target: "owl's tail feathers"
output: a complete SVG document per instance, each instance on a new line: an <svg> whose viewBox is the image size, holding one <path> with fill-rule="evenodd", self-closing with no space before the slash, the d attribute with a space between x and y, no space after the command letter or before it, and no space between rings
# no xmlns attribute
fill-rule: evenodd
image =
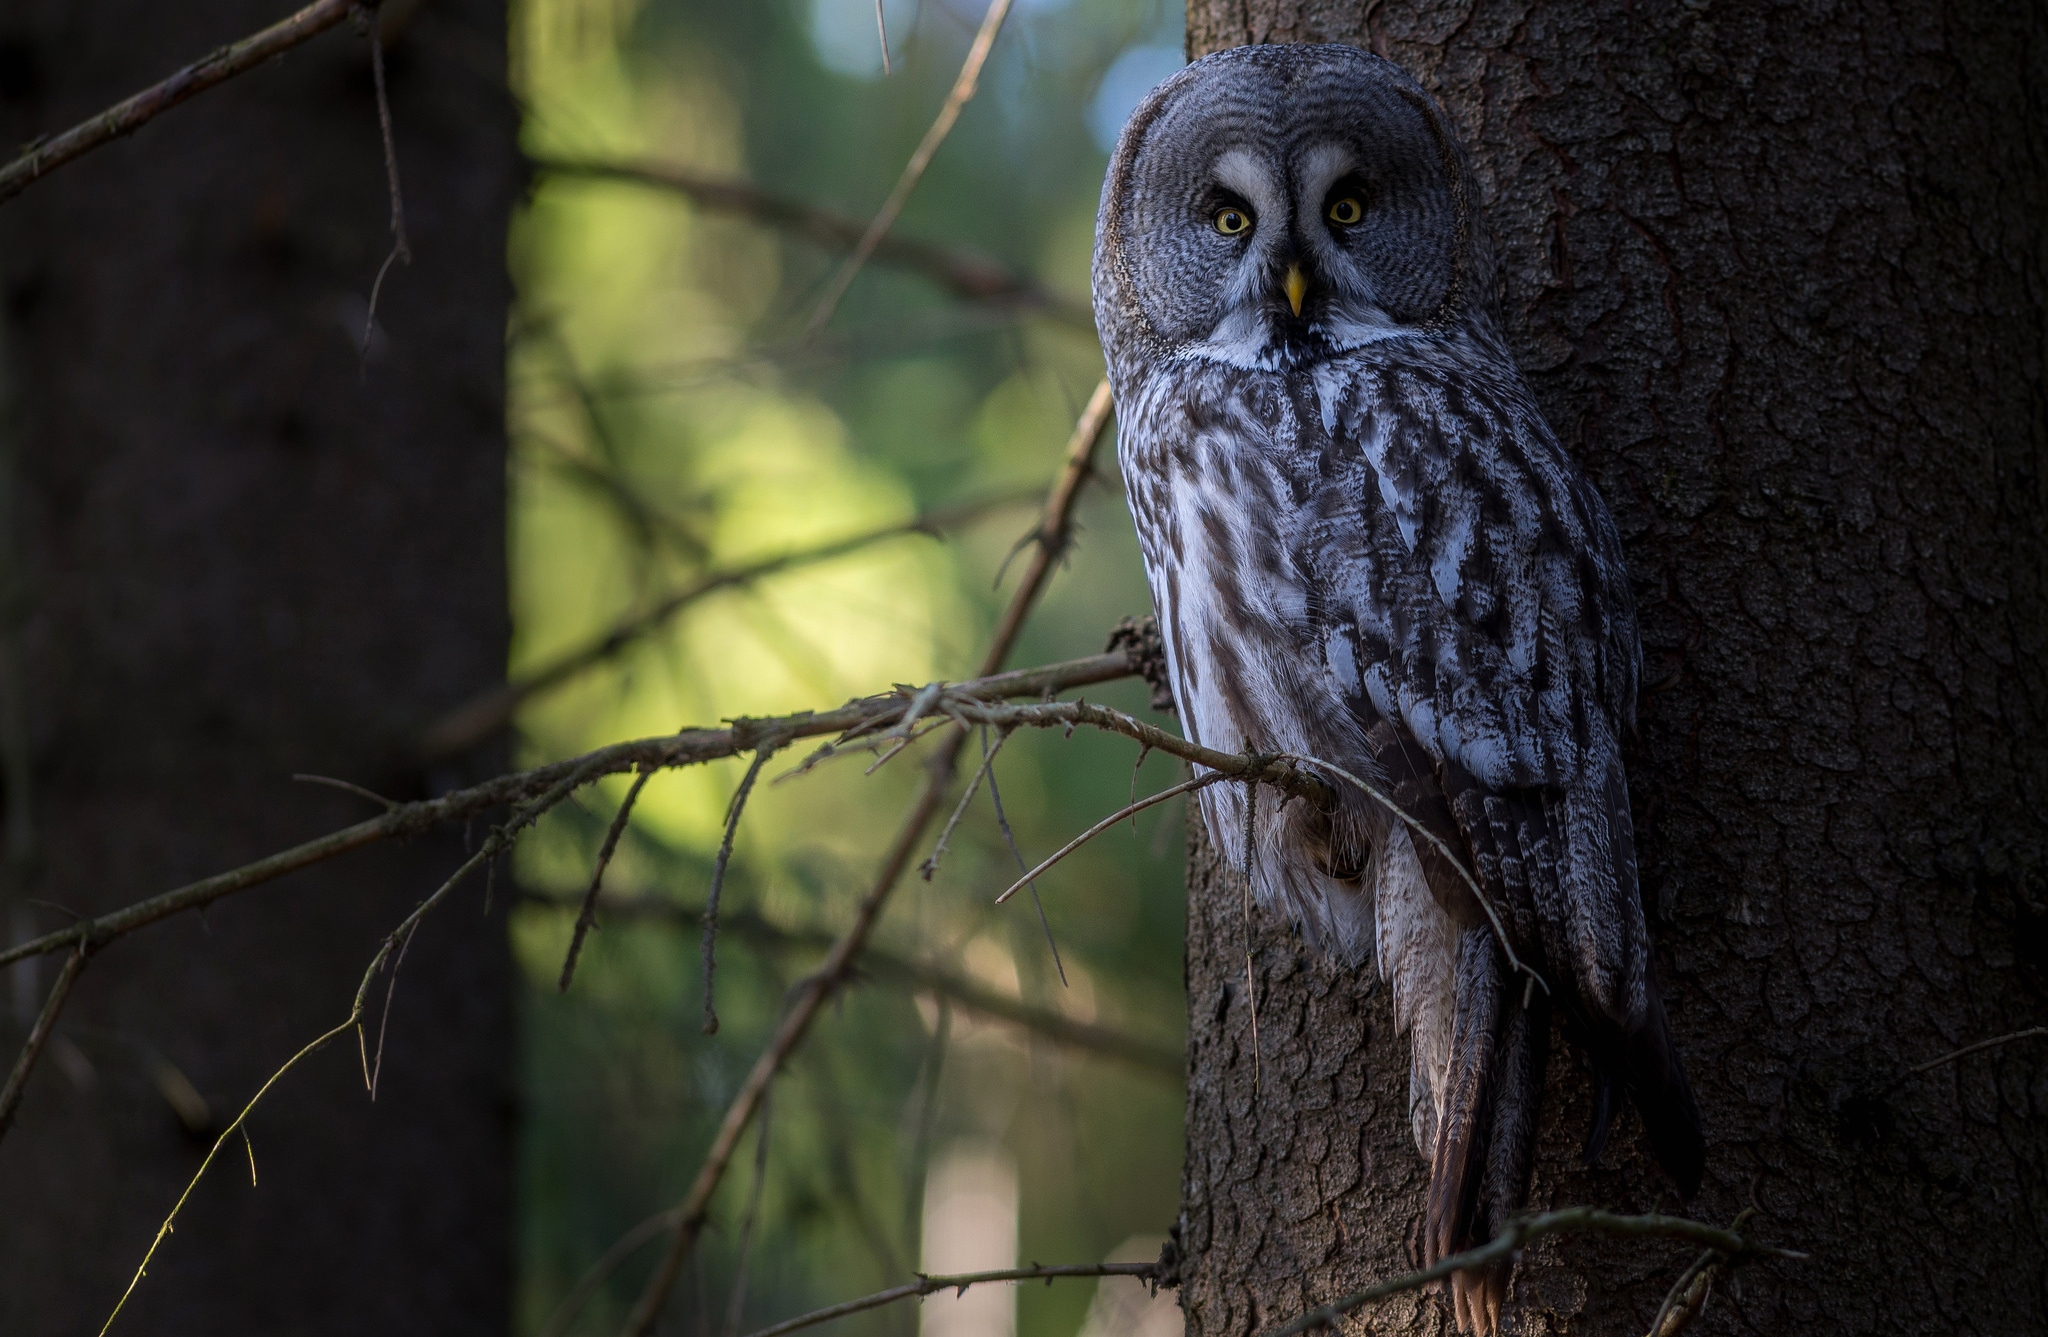
<svg viewBox="0 0 2048 1337"><path fill-rule="evenodd" d="M1506 959L1489 927L1482 925L1462 930L1457 947L1456 986L1458 1007L1450 1061L1449 1088L1433 1154L1424 1233L1425 1266L1491 1240L1523 1204L1533 1160L1549 1030L1547 1003L1511 987ZM1460 1330L1488 1337L1497 1331L1512 1264L1506 1259L1486 1268L1456 1272L1450 1279L1450 1296Z"/></svg>
<svg viewBox="0 0 2048 1337"><path fill-rule="evenodd" d="M1688 1199L1698 1192L1704 1170L1705 1146L1699 1110L1672 1039L1661 999L1652 985L1641 1026L1592 1050L1596 1074L1595 1110L1583 1157L1590 1165L1602 1152L1620 1103L1619 1084L1642 1117L1653 1155Z"/></svg>

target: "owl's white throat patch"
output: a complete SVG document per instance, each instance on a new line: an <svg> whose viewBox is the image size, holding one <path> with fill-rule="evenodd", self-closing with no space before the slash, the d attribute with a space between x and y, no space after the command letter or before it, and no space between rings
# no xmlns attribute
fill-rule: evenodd
<svg viewBox="0 0 2048 1337"><path fill-rule="evenodd" d="M1288 332L1277 315L1255 303L1234 304L1205 338L1188 343L1179 350L1183 355L1218 362L1248 370L1281 370L1308 365L1345 352L1392 339L1429 336L1425 327L1397 322L1375 307L1365 306L1355 312L1322 314L1296 327L1301 333Z"/></svg>

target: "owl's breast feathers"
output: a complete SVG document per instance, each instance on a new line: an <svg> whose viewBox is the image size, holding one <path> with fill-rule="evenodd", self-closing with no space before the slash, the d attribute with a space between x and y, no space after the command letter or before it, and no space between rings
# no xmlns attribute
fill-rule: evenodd
<svg viewBox="0 0 2048 1337"><path fill-rule="evenodd" d="M1415 1034L1414 1117L1418 1142L1432 1159L1432 1253L1487 1238L1526 1190L1531 1111L1501 1101L1531 1083L1532 1029L1491 939L1468 940L1484 919L1461 875L1409 827L1417 823L1459 854L1505 919L1516 954L1535 965L1603 1079L1590 1152L1604 1136L1618 1081L1643 1111L1656 1155L1690 1192L1703 1160L1697 1116L1657 1000L1640 902L1619 736L1632 722L1640 659L1632 600L1616 530L1603 502L1551 433L1511 360L1488 330L1469 326L1447 337L1390 339L1293 371L1259 371L1182 357L1112 358L1120 414L1120 455L1185 729L1208 747L1300 752L1359 774L1396 799L1402 819L1350 787L1330 814L1293 803L1257 831L1254 867L1260 894L1287 907L1313 937L1354 962L1376 947L1402 1026ZM1229 859L1242 859L1243 798L1235 785L1202 792L1210 833Z"/></svg>
<svg viewBox="0 0 2048 1337"><path fill-rule="evenodd" d="M1631 596L1615 527L1596 491L1558 446L1519 376L1479 339L1391 340L1294 372L1254 371L1204 362L1169 360L1120 388L1123 463L1154 587L1202 585L1188 593L1209 617L1165 626L1180 647L1204 651L1228 632L1219 683L1200 684L1205 664L1178 666L1193 686L1226 697L1240 745L1271 726L1304 690L1338 698L1364 721L1391 719L1436 762L1453 762L1490 789L1569 787L1606 770L1619 732L1631 722L1640 660ZM1285 687L1255 667L1230 663L1253 653L1284 656L1293 674L1319 668L1322 682Z"/></svg>

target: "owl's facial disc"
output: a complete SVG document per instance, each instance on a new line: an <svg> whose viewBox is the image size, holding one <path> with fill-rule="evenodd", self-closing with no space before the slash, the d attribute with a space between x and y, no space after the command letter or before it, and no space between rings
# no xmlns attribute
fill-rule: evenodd
<svg viewBox="0 0 2048 1337"><path fill-rule="evenodd" d="M1295 366L1379 340L1419 332L1419 327L1390 314L1377 299L1372 274L1356 251L1362 234L1374 224L1372 187L1359 170L1358 155L1341 142L1316 142L1298 146L1277 171L1268 157L1245 147L1227 147L1214 158L1199 208L1215 232L1229 241L1218 254L1223 278L1213 321L1184 346L1188 352L1247 368Z"/></svg>
<svg viewBox="0 0 2048 1337"><path fill-rule="evenodd" d="M1106 179L1098 257L1112 317L1138 323L1150 340L1188 355L1258 370L1298 366L1382 340L1438 334L1485 297L1467 276L1484 266L1473 246L1466 173L1442 115L1408 75L1377 57L1347 47L1248 47L1206 58L1163 84L1131 118Z"/></svg>

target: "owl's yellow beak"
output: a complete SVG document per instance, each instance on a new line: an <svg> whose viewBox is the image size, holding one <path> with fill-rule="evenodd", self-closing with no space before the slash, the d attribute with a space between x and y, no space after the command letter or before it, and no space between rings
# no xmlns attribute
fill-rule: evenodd
<svg viewBox="0 0 2048 1337"><path fill-rule="evenodd" d="M1284 291L1296 316L1300 315L1303 300L1308 288L1308 283L1299 265L1289 265L1284 281Z"/></svg>

